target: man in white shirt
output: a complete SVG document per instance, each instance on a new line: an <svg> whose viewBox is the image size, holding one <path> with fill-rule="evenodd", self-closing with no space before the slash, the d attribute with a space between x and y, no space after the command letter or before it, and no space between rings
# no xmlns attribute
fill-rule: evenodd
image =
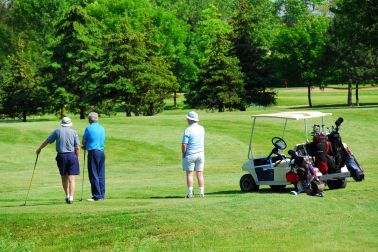
<svg viewBox="0 0 378 252"><path fill-rule="evenodd" d="M205 159L204 154L204 141L205 131L203 127L198 124L199 119L197 113L192 111L187 114L187 120L189 127L187 127L184 133L182 140L182 166L184 171L186 172L188 191L186 198L194 198L193 189L193 174L195 170L196 172L199 188L199 197L204 197L204 178L203 176Z"/></svg>

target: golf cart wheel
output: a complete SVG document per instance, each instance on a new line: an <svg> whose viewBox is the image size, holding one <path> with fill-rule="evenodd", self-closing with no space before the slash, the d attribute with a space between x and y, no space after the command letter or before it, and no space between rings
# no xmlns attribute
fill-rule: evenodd
<svg viewBox="0 0 378 252"><path fill-rule="evenodd" d="M285 189L286 185L270 185L270 188L274 191L281 191Z"/></svg>
<svg viewBox="0 0 378 252"><path fill-rule="evenodd" d="M259 187L255 182L251 174L246 174L242 176L240 180L240 187L242 192L247 192L258 191Z"/></svg>
<svg viewBox="0 0 378 252"><path fill-rule="evenodd" d="M338 189L345 188L347 183L346 179L344 178L345 179L329 180L327 182L328 188L332 190L334 189Z"/></svg>

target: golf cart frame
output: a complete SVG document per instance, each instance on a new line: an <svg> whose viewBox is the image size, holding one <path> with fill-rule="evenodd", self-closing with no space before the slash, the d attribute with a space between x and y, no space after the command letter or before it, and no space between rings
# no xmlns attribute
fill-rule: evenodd
<svg viewBox="0 0 378 252"><path fill-rule="evenodd" d="M330 113L325 113L317 111L297 111L295 112L281 112L277 113L253 115L252 127L249 144L248 157L248 161L243 164L242 169L248 173L243 175L240 180L240 185L241 191L246 192L258 191L260 185L265 185L269 186L273 189L282 189L291 184L286 178L286 174L291 171L291 159L279 152L286 149L286 143L284 139L288 121L303 121L305 129L305 144L297 144L294 150L299 152L305 157L309 159L313 158L308 155L305 147L308 142L308 119L319 118L321 121L322 130L325 135L324 121L324 117L333 115ZM272 137L272 143L274 147L269 155L264 157L258 157L254 155L253 150L254 141L253 140L256 122L258 118L279 119L284 120L284 125L281 137ZM330 189L345 188L346 184L346 177L350 177L351 175L347 168L344 166L339 173L325 174L324 175L317 170L317 175L321 181L328 183L329 182Z"/></svg>

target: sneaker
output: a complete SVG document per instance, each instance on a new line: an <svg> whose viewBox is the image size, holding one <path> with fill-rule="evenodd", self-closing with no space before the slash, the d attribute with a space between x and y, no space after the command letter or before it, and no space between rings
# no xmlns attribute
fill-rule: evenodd
<svg viewBox="0 0 378 252"><path fill-rule="evenodd" d="M295 191L290 191L290 194L293 195L297 195L299 194Z"/></svg>
<svg viewBox="0 0 378 252"><path fill-rule="evenodd" d="M185 198L194 198L194 195L192 194L187 194Z"/></svg>
<svg viewBox="0 0 378 252"><path fill-rule="evenodd" d="M198 197L200 198L204 198L205 197L204 194L199 194Z"/></svg>
<svg viewBox="0 0 378 252"><path fill-rule="evenodd" d="M102 201L105 199L102 198L98 199L100 198L93 197L86 200L90 202L98 201Z"/></svg>

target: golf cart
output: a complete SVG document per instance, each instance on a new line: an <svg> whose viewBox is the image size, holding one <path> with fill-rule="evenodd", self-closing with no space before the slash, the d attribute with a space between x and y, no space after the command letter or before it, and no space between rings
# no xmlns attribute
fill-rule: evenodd
<svg viewBox="0 0 378 252"><path fill-rule="evenodd" d="M338 134L339 127L342 122L342 117L336 121L336 128L332 127L332 131L324 127L324 117L332 115L331 113L324 113L316 111L303 111L298 112L284 112L268 114L252 115L253 120L248 153L248 161L243 164L242 169L248 173L242 176L240 180L240 187L242 192L247 192L258 191L260 185L266 185L276 190L283 189L288 185L292 184L297 188L298 179L295 168L299 157L302 161L306 160L306 163L311 165L315 171L314 177L322 183L328 184L329 189L346 188L346 178L352 176L360 176L355 181L361 181L364 177L362 168L355 171L350 166L346 166L345 158L341 158L337 165L333 165L334 168L323 167L319 154L323 151L316 149L320 146L329 147L331 135L338 136L339 144L342 144L341 139ZM269 154L262 156L255 156L256 149L261 149L262 145L254 142L254 136L256 129L256 122L264 118L277 120L279 119L284 121L282 134L279 136L275 135L270 139L273 147ZM287 148L285 137L286 129L289 121L303 121L305 129L305 143L295 144L293 150L289 150L290 157L286 156L283 151ZM315 124L312 133L314 137L312 141L308 141L308 121L314 120L321 120L321 124ZM278 124L273 122L264 128L260 128L260 132L272 131L272 126ZM322 138L324 144L315 143L315 138L318 136ZM292 132L290 139L298 136L299 129ZM331 158L335 164L336 157L332 157L331 154L326 157ZM295 175L294 179L291 178L287 175ZM346 155L343 150L343 157L346 157ZM344 147L336 147L344 150Z"/></svg>

